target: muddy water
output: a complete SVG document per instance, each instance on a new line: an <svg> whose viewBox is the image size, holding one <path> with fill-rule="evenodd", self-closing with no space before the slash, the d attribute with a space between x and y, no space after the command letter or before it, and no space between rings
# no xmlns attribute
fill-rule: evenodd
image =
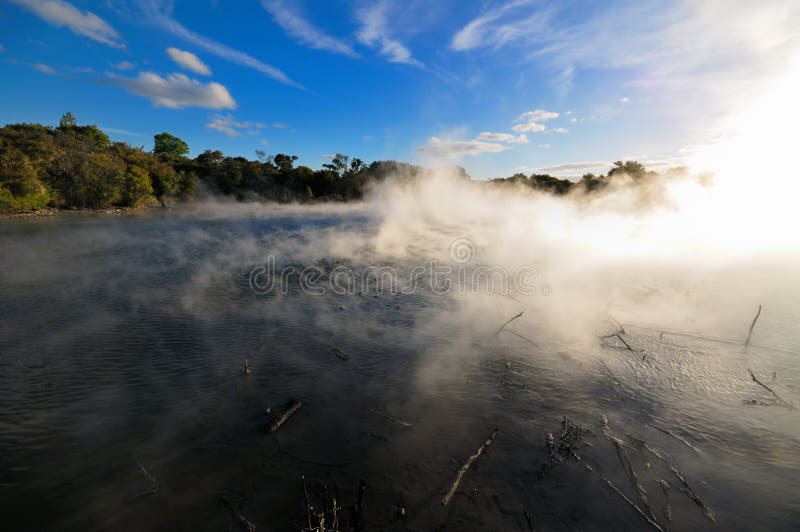
<svg viewBox="0 0 800 532"><path fill-rule="evenodd" d="M310 295L294 287L282 295L254 295L247 280L251 269L271 253L311 246L308 235L342 228L367 241L375 222L355 214L279 214L257 217L148 217L6 221L0 228L0 509L5 530L238 530L241 515L262 530L298 530L307 523L301 475L305 477L312 505L319 507L326 488L344 509L356 502L359 480L366 480L366 530L527 530L526 511L535 529L644 529L650 525L603 480L644 508L609 436L621 439L657 522L669 529L712 529L714 525L681 489L685 487L668 465L634 442L641 439L667 459L714 515L720 529L795 530L800 526L800 416L797 410L767 405L773 398L749 378L748 367L787 401L800 405L800 366L796 286L777 296L760 322L755 344L780 347L783 351L729 344L635 327L637 315L623 315L633 353L614 340L578 346L550 339L537 327L535 301L497 297L487 300L494 310L483 319L451 319L471 304L462 297L421 289L412 294L367 293ZM590 430L574 456L558 456L543 475L549 432L558 444L564 415ZM440 504L458 469L497 427L495 443L467 474L450 505ZM304 404L275 434L264 434L264 424L292 397ZM489 332L523 308L528 310L510 326L528 339ZM293 262L311 261L328 269L341 258L309 256L294 250ZM659 479L670 484L670 522ZM744 331L695 331L728 338ZM667 428L694 447L650 426ZM252 372L244 376L243 359L247 358ZM408 426L375 414L373 410L405 422Z"/></svg>

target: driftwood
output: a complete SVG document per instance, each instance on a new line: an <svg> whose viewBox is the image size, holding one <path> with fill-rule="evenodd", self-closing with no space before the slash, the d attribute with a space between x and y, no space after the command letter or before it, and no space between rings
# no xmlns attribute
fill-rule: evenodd
<svg viewBox="0 0 800 532"><path fill-rule="evenodd" d="M149 474L145 468L138 459L136 461L140 469L150 484L150 492L142 495L154 494L158 491L156 479L155 479Z"/></svg>
<svg viewBox="0 0 800 532"><path fill-rule="evenodd" d="M339 358L344 361L350 360L350 356L339 349L335 347L333 347L334 352L338 358Z"/></svg>
<svg viewBox="0 0 800 532"><path fill-rule="evenodd" d="M525 517L528 529L529 532L534 532L533 524L532 523L532 519L530 515L527 511L528 510L523 510L524 516Z"/></svg>
<svg viewBox="0 0 800 532"><path fill-rule="evenodd" d="M364 501L366 490L366 481L363 479L359 479L359 487L357 503L353 508L353 532L361 532L364 530L366 518L366 513Z"/></svg>
<svg viewBox="0 0 800 532"><path fill-rule="evenodd" d="M690 442L682 437L676 434L669 429L649 422L648 421L647 425L668 435L672 437L685 445L689 448L696 452L697 454L701 454L700 450Z"/></svg>
<svg viewBox="0 0 800 532"><path fill-rule="evenodd" d="M312 526L311 507L309 496L306 484L304 475L301 475L301 481L304 493L308 527L309 532L313 530Z"/></svg>
<svg viewBox="0 0 800 532"><path fill-rule="evenodd" d="M520 313L514 316L508 320L495 332L495 336L499 335L505 328L507 326L515 320L523 316L524 311L521 311Z"/></svg>
<svg viewBox="0 0 800 532"><path fill-rule="evenodd" d="M497 433L498 429L495 428L490 436L473 455L472 454L458 472L456 477L449 490L440 503L445 506L451 501L462 479L469 469L492 444Z"/></svg>
<svg viewBox="0 0 800 532"><path fill-rule="evenodd" d="M644 449L649 452L667 466L681 484L680 490L700 508L705 517L716 525L716 518L713 510L704 503L689 485L684 475L671 463L667 459L661 452L651 447L643 440L636 438L631 435L626 433L626 435L636 446Z"/></svg>
<svg viewBox="0 0 800 532"><path fill-rule="evenodd" d="M608 479L604 477L601 477L604 482L621 498L655 529L663 532L665 529L659 524L646 514L632 501L621 491ZM590 471L592 469L588 466L587 467Z"/></svg>
<svg viewBox="0 0 800 532"><path fill-rule="evenodd" d="M795 409L794 405L786 401L781 397L773 390L768 386L760 381L754 374L751 369L748 368L748 372L749 372L752 379L755 382L763 388L770 392L775 398L778 404L787 408L791 409Z"/></svg>
<svg viewBox="0 0 800 532"><path fill-rule="evenodd" d="M268 432L272 433L278 430L302 405L301 402L293 398L287 405L285 409L276 419L272 421L268 427Z"/></svg>
<svg viewBox="0 0 800 532"><path fill-rule="evenodd" d="M513 330L509 329L507 330L503 330L497 333L501 332L514 335L527 342L531 344L532 346L537 347L537 344L529 338Z"/></svg>
<svg viewBox="0 0 800 532"><path fill-rule="evenodd" d="M616 449L618 457L623 468L627 475L632 486L637 492L648 514L649 520L657 524L657 519L652 510L646 495L646 491L640 482L638 476L627 452L624 448L622 441L612 436L608 436L614 445Z"/></svg>
<svg viewBox="0 0 800 532"><path fill-rule="evenodd" d="M236 503L235 503L228 498L224 496L221 499L229 508L239 523L241 524L242 528L248 532L256 532L256 526L245 517L239 510Z"/></svg>
<svg viewBox="0 0 800 532"><path fill-rule="evenodd" d="M370 409L369 412L373 414L377 415L396 423L405 426L410 427L413 425L409 423L390 416L374 409Z"/></svg>
<svg viewBox="0 0 800 532"><path fill-rule="evenodd" d="M759 305L758 310L753 320L749 329L747 337L744 345L749 347L751 336L752 334L757 321L761 313L762 307L762 305Z"/></svg>
<svg viewBox="0 0 800 532"><path fill-rule="evenodd" d="M664 479L659 479L658 482L661 487L665 497L665 503L664 512L668 522L672 522L671 508L669 494L669 485Z"/></svg>

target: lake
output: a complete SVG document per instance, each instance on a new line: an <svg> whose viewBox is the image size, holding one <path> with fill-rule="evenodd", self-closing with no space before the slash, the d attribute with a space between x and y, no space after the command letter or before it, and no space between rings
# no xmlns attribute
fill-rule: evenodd
<svg viewBox="0 0 800 532"><path fill-rule="evenodd" d="M800 520L800 413L779 401L800 405L800 291L793 268L781 264L761 291L752 261L682 283L683 270L673 268L643 280L641 269L584 285L548 276L549 262L541 261L536 293L457 290L434 281L429 262L435 259L471 276L493 246L459 226L441 229L443 243L467 234L466 249L438 249L439 242L418 237L399 252L393 234L369 208L255 206L208 211L2 221L0 233L0 506L6 530L239 530L251 522L260 530L298 530L309 525L305 499L332 524L334 496L341 530L352 524L362 478L365 530L524 530L535 529L715 529L752 530L798 530ZM670 323L655 323L651 313L674 283L692 304L674 311ZM461 468L497 428L493 443L470 467L446 507L441 502ZM397 286L362 281L371 265L398 276ZM303 403L277 431L264 431L292 398ZM576 305L595 321L561 304L589 292L599 294ZM765 304L748 347L742 344L760 303ZM710 296L732 285L748 288L720 300ZM269 271L270 256L284 277ZM725 315L724 326L705 318ZM748 369L778 397L751 379ZM266 277L280 281L267 291Z"/></svg>

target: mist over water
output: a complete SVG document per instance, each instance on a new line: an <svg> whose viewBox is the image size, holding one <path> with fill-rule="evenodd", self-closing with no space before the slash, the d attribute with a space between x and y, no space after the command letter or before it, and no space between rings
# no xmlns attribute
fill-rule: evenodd
<svg viewBox="0 0 800 532"><path fill-rule="evenodd" d="M798 522L800 431L796 411L771 404L772 396L750 379L749 368L789 403L800 404L797 254L786 250L717 249L680 230L681 204L669 187L708 187L693 176L677 178L659 189L607 195L591 203L487 187L438 173L419 181L388 181L358 205L286 206L210 201L184 210L135 216L4 222L0 243L1 288L0 487L4 513L18 529L131 530L166 527L215 530L239 525L222 498L260 527L295 531L305 520L301 474L317 498L324 481L343 505L355 502L359 478L368 480L368 529L524 530L527 510L538 528L641 528L647 524L601 480L606 477L633 499L634 494L609 439L586 436L593 446L581 450L583 464L568 460L542 475L548 433L560 434L563 416L594 429L606 415L611 435L640 438L667 454L724 529L794 529ZM374 285L342 295L307 293L295 278L284 293L255 294L249 279L272 256L278 266L319 267L323 286L336 266L359 272L370 266L393 268L402 284L418 264L536 270L532 291L441 290L423 282L414 290L393 292ZM667 466L631 449L629 453L658 518L665 520L659 478L672 483L671 512L674 528L714 526L680 489ZM449 507L439 504L457 470L495 428L500 429L489 454L471 470ZM275 435L264 434L263 425L292 397L305 405ZM623 322L632 352L615 338L598 338L618 331L613 319ZM758 304L764 306L749 347L742 346ZM666 427L697 447L698 452L646 423ZM456 240L470 246L467 255L452 254ZM372 409L408 423L408 427L371 413ZM138 463L157 481L155 495ZM499 333L497 328L520 311L524 314ZM253 373L242 374L246 357Z"/></svg>

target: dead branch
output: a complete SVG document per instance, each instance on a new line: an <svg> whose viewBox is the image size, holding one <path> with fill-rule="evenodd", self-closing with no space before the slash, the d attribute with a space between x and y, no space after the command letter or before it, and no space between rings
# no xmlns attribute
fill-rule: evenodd
<svg viewBox="0 0 800 532"><path fill-rule="evenodd" d="M759 305L758 310L752 322L744 345L749 347L751 336L752 334L757 321L761 313L762 307L762 305Z"/></svg>
<svg viewBox="0 0 800 532"><path fill-rule="evenodd" d="M752 380L772 394L780 405L790 409L795 409L794 405L786 401L781 397L773 390L768 386L757 379L752 370L748 368L748 372L751 374Z"/></svg>
<svg viewBox="0 0 800 532"><path fill-rule="evenodd" d="M604 477L601 477L604 482L615 492L644 519L653 527L658 530L663 532L664 528L662 527L656 522L649 517L632 501L622 492L608 479Z"/></svg>
<svg viewBox="0 0 800 532"><path fill-rule="evenodd" d="M651 447L643 440L636 438L626 432L626 436L637 446L645 449L667 466L673 474L679 481L683 485L680 489L687 497L700 507L702 514L716 525L716 518L712 509L703 502L690 486L682 473L671 463L667 459L661 452Z"/></svg>
<svg viewBox="0 0 800 532"><path fill-rule="evenodd" d="M701 454L700 450L690 442L682 437L676 434L667 428L648 422L647 425L668 435L671 436L685 445L694 451L698 454Z"/></svg>
<svg viewBox="0 0 800 532"><path fill-rule="evenodd" d="M616 449L618 457L623 468L626 473L633 488L637 491L642 502L647 511L651 520L657 523L657 519L651 508L644 488L641 484L629 456L623 446L623 442L612 436L608 436L614 445Z"/></svg>
<svg viewBox="0 0 800 532"><path fill-rule="evenodd" d="M146 478L150 483L151 489L150 494L154 494L158 492L156 479L153 478L147 471L138 459L136 459L137 464Z"/></svg>
<svg viewBox="0 0 800 532"><path fill-rule="evenodd" d="M466 462L457 473L457 475L448 492L441 501L442 505L445 506L451 501L462 479L469 469L492 444L497 433L498 429L495 428L491 435L481 446Z"/></svg>
<svg viewBox="0 0 800 532"><path fill-rule="evenodd" d="M359 490L357 502L353 509L354 518L353 521L353 532L360 532L364 530L366 514L365 511L364 499L366 491L366 481L363 479L359 479Z"/></svg>
<svg viewBox="0 0 800 532"><path fill-rule="evenodd" d="M530 515L527 511L528 510L523 510L524 515L526 520L529 532L535 532L532 523L532 519Z"/></svg>
<svg viewBox="0 0 800 532"><path fill-rule="evenodd" d="M390 416L374 409L370 409L369 412L374 414L385 418L391 421L404 426L410 427L413 425L409 423Z"/></svg>
<svg viewBox="0 0 800 532"><path fill-rule="evenodd" d="M301 481L305 497L305 503L307 516L308 528L309 532L313 530L312 526L311 507L309 496L307 488L305 481L304 475L301 475Z"/></svg>
<svg viewBox="0 0 800 532"><path fill-rule="evenodd" d="M606 311L605 311L608 317L614 324L618 329L620 333L625 334L626 334L626 331L623 325L617 320L614 317L607 309Z"/></svg>
<svg viewBox="0 0 800 532"><path fill-rule="evenodd" d="M335 347L333 347L334 352L338 358L339 358L344 361L350 360L350 356L339 349Z"/></svg>
<svg viewBox="0 0 800 532"><path fill-rule="evenodd" d="M668 522L671 522L671 508L669 494L669 485L664 479L659 479L658 482L661 487L665 497L665 504L664 511Z"/></svg>
<svg viewBox="0 0 800 532"><path fill-rule="evenodd" d="M268 430L271 433L276 431L302 406L301 402L295 399L291 399L287 405L286 409L269 425Z"/></svg>
<svg viewBox="0 0 800 532"><path fill-rule="evenodd" d="M229 508L237 520L247 532L255 532L256 526L246 518L244 516L238 509L236 504L225 496L224 495L221 499Z"/></svg>
<svg viewBox="0 0 800 532"><path fill-rule="evenodd" d="M528 337L509 329L510 330L506 330L498 331L498 335L500 331L501 332L514 335L527 342L531 344L532 346L537 347L537 344L529 338Z"/></svg>
<svg viewBox="0 0 800 532"><path fill-rule="evenodd" d="M520 313L514 316L508 320L495 332L495 336L496 336L505 329L505 327L515 320L523 316L524 311L521 311Z"/></svg>

